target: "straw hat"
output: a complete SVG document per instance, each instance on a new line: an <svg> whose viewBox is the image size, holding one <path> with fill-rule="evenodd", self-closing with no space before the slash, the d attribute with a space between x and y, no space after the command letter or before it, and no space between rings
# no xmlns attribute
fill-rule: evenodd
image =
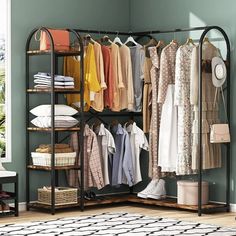
<svg viewBox="0 0 236 236"><path fill-rule="evenodd" d="M212 60L211 64L212 66L212 81L214 86L217 87L221 87L224 83L226 79L227 75L227 72L225 64L221 57L214 57Z"/></svg>

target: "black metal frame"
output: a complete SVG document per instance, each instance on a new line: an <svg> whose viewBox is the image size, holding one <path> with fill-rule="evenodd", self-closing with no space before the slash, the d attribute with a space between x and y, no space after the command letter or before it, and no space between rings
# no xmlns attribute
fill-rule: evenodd
<svg viewBox="0 0 236 236"><path fill-rule="evenodd" d="M2 190L2 185L5 184L14 184L14 191L12 192L7 192L10 196L11 197L1 198L0 199L0 204L1 206L1 201L8 200L14 200L14 207L10 207L10 212L1 212L0 210L0 217L8 215L13 215L18 216L19 214L19 204L18 194L19 196L18 189L18 174L14 175L16 176L4 177L0 177L0 190Z"/></svg>
<svg viewBox="0 0 236 236"><path fill-rule="evenodd" d="M165 34L179 32L203 31L200 38L199 43L199 111L199 115L198 119L201 121L202 119L202 46L206 35L209 31L214 30L218 30L223 36L225 40L227 48L227 57L226 61L227 71L227 113L229 122L230 124L230 44L229 39L225 31L221 27L217 26L206 26L202 27L197 27L180 29L168 30L161 31L161 30L148 31L138 32L129 32L89 30L82 29L78 29L70 30L72 32L78 33L77 36L79 38L80 48L81 62L80 66L81 72L81 93L82 95L84 90L83 85L84 78L83 77L83 57L84 49L80 33L110 34L111 35L128 35L140 37L145 36L149 37L153 34ZM203 122L199 122L198 131L199 129L199 136L198 140L199 144L199 161L198 184L198 214L200 217L202 213L210 211L211 210L202 209L201 194L202 196L202 163L203 159L202 148L202 136L200 135L202 131L202 123ZM83 155L83 137L84 119L85 115L82 107L80 116L81 122L80 142L81 158L81 176L80 207L82 211L84 208L84 201L83 197L84 187L84 178L83 174L84 170ZM226 145L227 149L226 172L226 203L225 207L221 208L211 209L212 210L224 210L229 211L230 201L230 143ZM53 45L53 40L51 35L47 28L43 27L41 29L47 32L51 42L51 73L54 79L55 71L55 53ZM54 86L52 86L51 95L52 115L54 115L55 94L54 90ZM27 208L28 210L29 196L29 173L27 168L26 180L27 186ZM27 81L29 80L29 57L26 52L26 75ZM52 118L51 144L55 144L55 137L54 122ZM38 29L34 29L31 33L27 41L26 51L30 50L29 49L29 44L31 39L34 34ZM52 196L54 197L55 183L55 169L52 173L52 186L53 192ZM28 114L29 102L28 93L26 98L27 104L26 116L27 120L27 127L29 124L29 118ZM105 114L99 113L99 116L121 116L125 115L121 112L119 113L109 114ZM29 156L29 138L27 133L26 141L27 149L28 158ZM55 214L55 203L52 198L52 213ZM52 167L54 167L54 147L52 156L53 158ZM98 116L98 113L91 113L90 115L94 116ZM81 96L81 104L83 104L83 96ZM25 83L28 89L28 82ZM135 115L135 112L130 114Z"/></svg>
<svg viewBox="0 0 236 236"><path fill-rule="evenodd" d="M51 213L55 215L55 187L58 183L58 170L55 170L55 144L58 139L58 135L55 129L55 109L54 105L58 102L58 94L56 94L54 86L54 81L55 75L57 71L58 65L58 57L63 56L67 56L66 52L64 53L57 52L55 51L53 38L49 30L51 28L41 27L33 30L28 37L26 44L26 89L30 88L29 87L29 59L30 55L41 55L48 54L50 55L51 75L52 79L51 92L51 117L54 117L51 120L51 141L52 151L51 168L50 172L51 176ZM36 54L38 53L27 54L30 49L30 44L32 39L34 35L37 31L41 32L42 31L46 32L47 36L50 41L50 51L44 53ZM30 170L28 167L30 161L29 132L27 128L29 127L29 93L26 93L26 147L27 154L26 167L26 198L27 210L31 209L30 208L30 189L29 174ZM83 47L83 43L82 39L78 33L72 29L65 29L74 34L79 44L79 51L74 53L73 55L80 55L83 59L84 52ZM84 108L85 107L81 106L80 111L81 114L80 119L80 133L79 131L80 140L83 140L84 120ZM79 94L84 94L83 72L84 68L83 61L82 59L80 64L81 78L81 82ZM84 152L83 142L80 142L81 161L80 165L83 166L83 156ZM85 103L84 102L84 98L85 97L81 96L81 104ZM83 176L81 170L81 181L83 181ZM81 186L81 197L83 190L83 186ZM81 203L81 209L83 209L83 203ZM68 90L66 93L69 94ZM74 93L73 91L70 93Z"/></svg>

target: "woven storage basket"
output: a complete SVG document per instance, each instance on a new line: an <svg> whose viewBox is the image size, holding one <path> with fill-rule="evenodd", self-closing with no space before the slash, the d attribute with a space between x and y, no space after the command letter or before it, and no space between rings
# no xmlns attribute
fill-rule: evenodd
<svg viewBox="0 0 236 236"><path fill-rule="evenodd" d="M76 152L72 153L63 153L55 154L55 166L71 166L75 165ZM51 154L43 153L44 154L33 152L31 154L33 165L44 166L51 166Z"/></svg>
<svg viewBox="0 0 236 236"><path fill-rule="evenodd" d="M55 204L56 206L63 205L72 204L76 204L78 203L77 198L77 189L75 188L59 187L58 190L55 191ZM45 189L39 188L38 191L38 202L42 204L49 205L51 205L51 190L49 189Z"/></svg>

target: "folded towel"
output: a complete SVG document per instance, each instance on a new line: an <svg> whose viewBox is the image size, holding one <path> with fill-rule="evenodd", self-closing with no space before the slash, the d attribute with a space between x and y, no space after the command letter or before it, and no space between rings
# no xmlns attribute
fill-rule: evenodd
<svg viewBox="0 0 236 236"><path fill-rule="evenodd" d="M74 81L74 78L69 76L57 75L55 75L54 78L55 81ZM43 72L39 72L33 76L35 77L33 78L38 79L43 78L47 79L51 79L51 75L52 74Z"/></svg>

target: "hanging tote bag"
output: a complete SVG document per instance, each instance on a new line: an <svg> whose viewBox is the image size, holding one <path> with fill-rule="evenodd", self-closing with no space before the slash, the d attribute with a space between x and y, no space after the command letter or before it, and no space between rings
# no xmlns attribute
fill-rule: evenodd
<svg viewBox="0 0 236 236"><path fill-rule="evenodd" d="M67 30L49 29L48 29L52 36L54 43L54 47L55 51L66 51L70 49L70 40L69 33ZM37 39L37 34L40 32L36 32L35 37L36 41L40 41L40 50L51 50L50 39L45 31L41 30L40 35L40 39Z"/></svg>
<svg viewBox="0 0 236 236"><path fill-rule="evenodd" d="M225 102L223 91L222 87L221 86L221 91L223 103L224 109L226 116L226 118L227 122L225 123L219 124L215 124L211 125L210 130L210 142L213 143L229 143L230 141L230 132L228 122L226 107ZM216 88L216 91L214 105L216 100L218 88Z"/></svg>

